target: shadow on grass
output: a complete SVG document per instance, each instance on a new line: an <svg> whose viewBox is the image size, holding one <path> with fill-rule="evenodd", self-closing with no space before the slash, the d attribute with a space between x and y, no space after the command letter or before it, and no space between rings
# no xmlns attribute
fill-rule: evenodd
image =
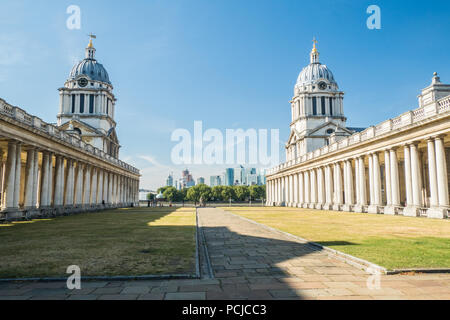
<svg viewBox="0 0 450 320"><path fill-rule="evenodd" d="M83 276L120 276L137 275L195 273L195 213L186 215L174 208L128 208L81 214L24 224L17 223L8 228L0 228L0 278L59 277L67 277L66 270L69 265L78 265ZM165 218L176 211L175 215ZM193 212L191 209L185 213Z"/></svg>

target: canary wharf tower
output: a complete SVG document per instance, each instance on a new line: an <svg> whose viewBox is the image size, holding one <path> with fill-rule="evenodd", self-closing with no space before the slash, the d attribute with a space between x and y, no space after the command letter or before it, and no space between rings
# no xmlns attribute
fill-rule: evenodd
<svg viewBox="0 0 450 320"><path fill-rule="evenodd" d="M59 89L60 95L60 108L57 116L59 129L80 135L83 141L92 145L103 151L107 154L115 158L119 158L119 149L120 147L116 132L116 123L114 120L115 104L116 100L113 91L113 87L106 70L95 58L96 50L93 45L92 39L92 35L85 52L85 58L73 67L63 87Z"/></svg>

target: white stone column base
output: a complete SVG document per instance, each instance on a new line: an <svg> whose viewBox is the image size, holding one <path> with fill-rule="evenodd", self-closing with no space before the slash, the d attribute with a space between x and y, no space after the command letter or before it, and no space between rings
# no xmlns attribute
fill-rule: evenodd
<svg viewBox="0 0 450 320"><path fill-rule="evenodd" d="M340 211L341 209L341 205L337 204L333 204L332 210L333 209L335 211Z"/></svg>
<svg viewBox="0 0 450 320"><path fill-rule="evenodd" d="M311 209L315 209L315 205L317 204L314 203L310 203L309 205L308 203L308 208Z"/></svg>
<svg viewBox="0 0 450 320"><path fill-rule="evenodd" d="M427 217L430 218L439 219L443 219L448 217L448 208L444 208L436 207L435 208L431 208L427 209Z"/></svg>
<svg viewBox="0 0 450 320"><path fill-rule="evenodd" d="M302 206L302 208L306 208L304 209L308 208L308 204L307 203L303 203Z"/></svg>
<svg viewBox="0 0 450 320"><path fill-rule="evenodd" d="M358 205L354 205L353 208L353 212L362 213L364 213L364 206L362 205L356 204Z"/></svg>
<svg viewBox="0 0 450 320"><path fill-rule="evenodd" d="M351 212L352 212L353 206L354 205L348 204L344 204L342 207L342 211Z"/></svg>
<svg viewBox="0 0 450 320"><path fill-rule="evenodd" d="M384 209L384 214L389 215L398 215L398 207L394 206L385 206Z"/></svg>
<svg viewBox="0 0 450 320"><path fill-rule="evenodd" d="M325 204L322 206L322 210L332 210L332 206L333 208L332 204Z"/></svg>
<svg viewBox="0 0 450 320"><path fill-rule="evenodd" d="M323 205L321 204L315 204L315 209L322 210Z"/></svg>
<svg viewBox="0 0 450 320"><path fill-rule="evenodd" d="M380 206L378 205L369 205L368 209L368 213L376 214L380 213Z"/></svg>
<svg viewBox="0 0 450 320"><path fill-rule="evenodd" d="M420 216L419 208L415 206L406 206L408 207L404 208L403 213L404 216L416 217Z"/></svg>
<svg viewBox="0 0 450 320"><path fill-rule="evenodd" d="M297 204L297 208L302 208L303 207L302 204L298 203L300 204Z"/></svg>

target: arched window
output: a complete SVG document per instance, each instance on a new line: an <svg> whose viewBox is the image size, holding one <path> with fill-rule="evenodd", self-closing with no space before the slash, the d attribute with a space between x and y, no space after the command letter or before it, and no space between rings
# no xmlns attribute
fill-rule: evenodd
<svg viewBox="0 0 450 320"><path fill-rule="evenodd" d="M72 113L75 113L75 96L73 93L72 98Z"/></svg>
<svg viewBox="0 0 450 320"><path fill-rule="evenodd" d="M317 115L317 101L316 97L314 97L312 98L313 110L313 115Z"/></svg>
<svg viewBox="0 0 450 320"><path fill-rule="evenodd" d="M80 113L84 113L84 104L85 96L84 94L80 94Z"/></svg>

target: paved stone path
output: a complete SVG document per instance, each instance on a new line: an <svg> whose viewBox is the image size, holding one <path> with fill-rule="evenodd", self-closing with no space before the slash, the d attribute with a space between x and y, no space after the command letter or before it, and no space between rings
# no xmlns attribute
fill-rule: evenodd
<svg viewBox="0 0 450 320"><path fill-rule="evenodd" d="M36 283L0 283L0 299L80 299L84 300L109 299L146 299L151 300L190 299L194 300L215 299L253 299L257 300L272 299L450 299L450 274L389 275L381 276L380 289L368 289L367 284L368 274L337 259L330 257L325 253L280 233L262 227L220 210L212 208L199 209L199 219L206 242L214 278L208 278L206 259L202 254L202 267L203 279L151 281L124 281L82 282L82 290L67 290L64 282Z"/></svg>

